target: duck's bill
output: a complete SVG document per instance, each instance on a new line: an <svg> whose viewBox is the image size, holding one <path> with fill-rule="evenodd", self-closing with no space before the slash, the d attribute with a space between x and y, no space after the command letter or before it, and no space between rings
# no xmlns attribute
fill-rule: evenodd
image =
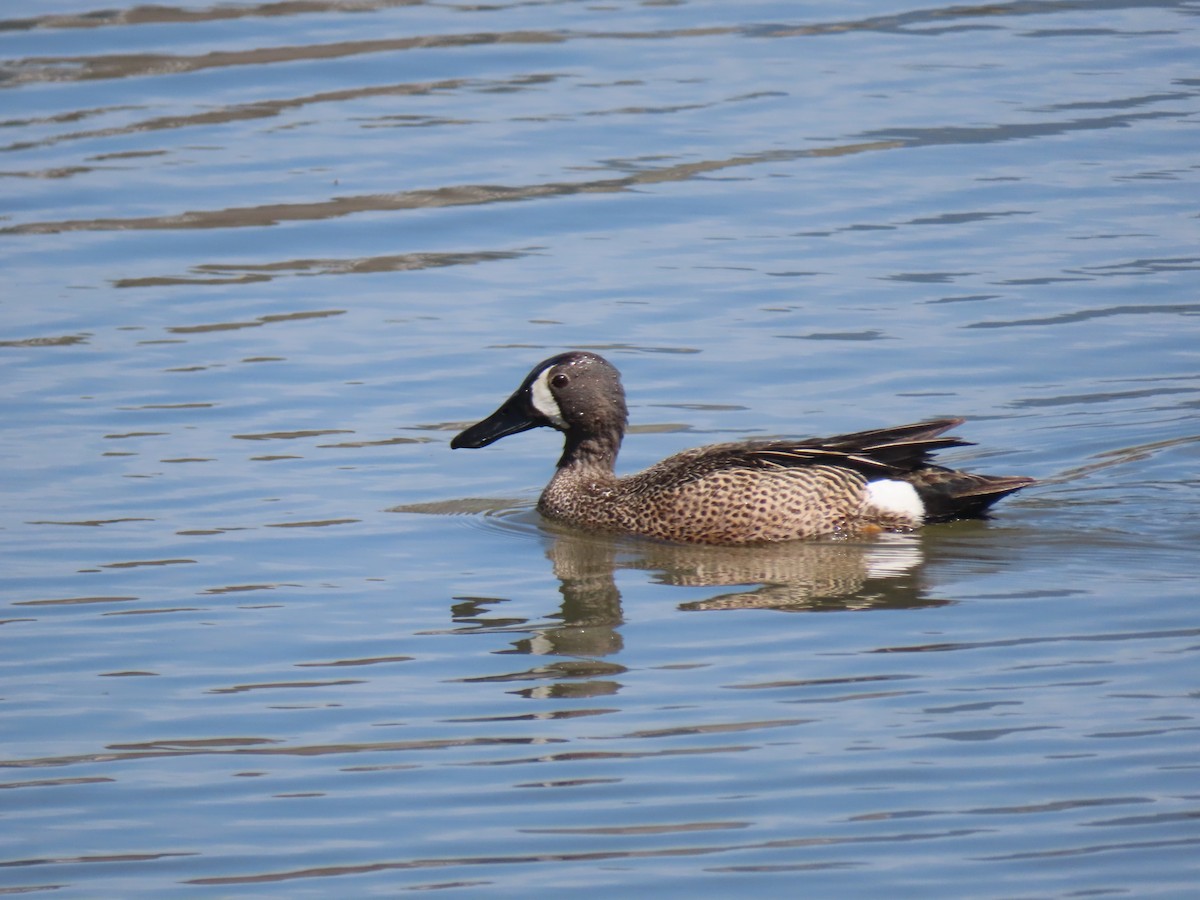
<svg viewBox="0 0 1200 900"><path fill-rule="evenodd" d="M507 401L489 417L466 429L453 438L450 444L451 448L482 448L504 437L531 429L545 424L544 420L533 416L517 396Z"/></svg>

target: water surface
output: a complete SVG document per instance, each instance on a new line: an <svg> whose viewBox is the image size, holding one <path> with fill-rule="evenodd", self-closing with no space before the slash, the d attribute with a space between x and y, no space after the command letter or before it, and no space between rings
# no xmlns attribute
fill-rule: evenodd
<svg viewBox="0 0 1200 900"><path fill-rule="evenodd" d="M1198 357L1197 3L1043 2L926 8L882 3L517 3L323 2L108 6L65 0L4 11L0 62L3 450L0 891L68 896L376 896L429 888L463 896L613 895L988 897L1191 897L1200 874L1196 577ZM558 450L557 435L537 431L476 452L449 452L449 437L491 410L538 360L572 346L601 351L624 371L634 425L620 463L629 472L684 447L737 437L837 433L951 414L968 417L953 463L1044 480L998 508L996 518L881 539L740 550L681 548L576 534L544 523L532 509Z"/></svg>

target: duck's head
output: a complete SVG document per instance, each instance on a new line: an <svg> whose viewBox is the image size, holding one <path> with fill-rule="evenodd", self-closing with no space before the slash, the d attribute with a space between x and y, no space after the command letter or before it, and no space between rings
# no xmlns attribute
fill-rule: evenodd
<svg viewBox="0 0 1200 900"><path fill-rule="evenodd" d="M613 435L619 443L627 422L627 410L619 372L601 356L587 351L572 351L549 358L535 366L514 393L491 415L455 436L449 445L453 448L482 448L503 437L541 426L552 427L578 440L601 435Z"/></svg>

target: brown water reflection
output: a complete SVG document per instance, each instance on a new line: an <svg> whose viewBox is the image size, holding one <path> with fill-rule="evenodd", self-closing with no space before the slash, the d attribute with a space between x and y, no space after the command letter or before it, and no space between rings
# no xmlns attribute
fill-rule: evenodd
<svg viewBox="0 0 1200 900"><path fill-rule="evenodd" d="M113 286L122 288L191 284L239 284L269 281L281 276L305 276L415 271L425 269L474 264L491 261L519 259L540 248L525 248L520 250L443 253L420 252L345 259L299 259L260 264L234 264L206 263L191 267L192 276L156 276L113 280ZM236 328L251 327L281 319L276 316L267 316L255 321L210 327ZM306 314L309 316L335 315L344 311L333 310ZM186 328L170 328L174 332L186 332ZM302 314L292 314L293 319Z"/></svg>
<svg viewBox="0 0 1200 900"><path fill-rule="evenodd" d="M228 123L276 117L287 111L318 104L342 104L352 101L383 97L423 96L465 89L484 90L515 90L548 82L557 76L534 74L496 81L468 79L451 79L429 82L390 84L348 88L295 97L256 100L250 103L235 104L195 113L153 117L124 125L59 134L36 141L20 141L0 148L9 151L51 146L66 142ZM47 124L72 121L116 111L118 107L102 107L98 109L64 115L41 117L11 124ZM462 119L413 117L405 119L385 115L376 121L388 124L425 125L470 124ZM97 161L137 158L158 154L164 151L136 151L131 153L104 154L88 158ZM44 173L42 177L63 177L92 171L92 167L80 167L67 170L50 170L53 174Z"/></svg>
<svg viewBox="0 0 1200 900"><path fill-rule="evenodd" d="M389 193L341 197L297 203L274 203L254 206L192 211L157 216L32 222L0 228L0 234L54 234L73 231L158 230L264 227L290 222L336 218L360 213L470 206L587 194L624 192L641 186L686 181L726 169L808 158L839 156L904 147L903 141L875 140L824 147L767 151L719 159L685 163L641 170L623 177L574 182L554 182L517 185L467 184Z"/></svg>

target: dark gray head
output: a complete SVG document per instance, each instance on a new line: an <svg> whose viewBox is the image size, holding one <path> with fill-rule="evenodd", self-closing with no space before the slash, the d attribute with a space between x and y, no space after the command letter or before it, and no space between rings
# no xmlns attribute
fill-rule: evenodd
<svg viewBox="0 0 1200 900"><path fill-rule="evenodd" d="M549 358L535 366L515 392L491 416L459 433L451 442L451 448L480 448L506 436L541 426L549 426L567 434L568 446L593 437L604 437L619 445L627 420L627 409L618 371L601 356L587 351L572 351Z"/></svg>

